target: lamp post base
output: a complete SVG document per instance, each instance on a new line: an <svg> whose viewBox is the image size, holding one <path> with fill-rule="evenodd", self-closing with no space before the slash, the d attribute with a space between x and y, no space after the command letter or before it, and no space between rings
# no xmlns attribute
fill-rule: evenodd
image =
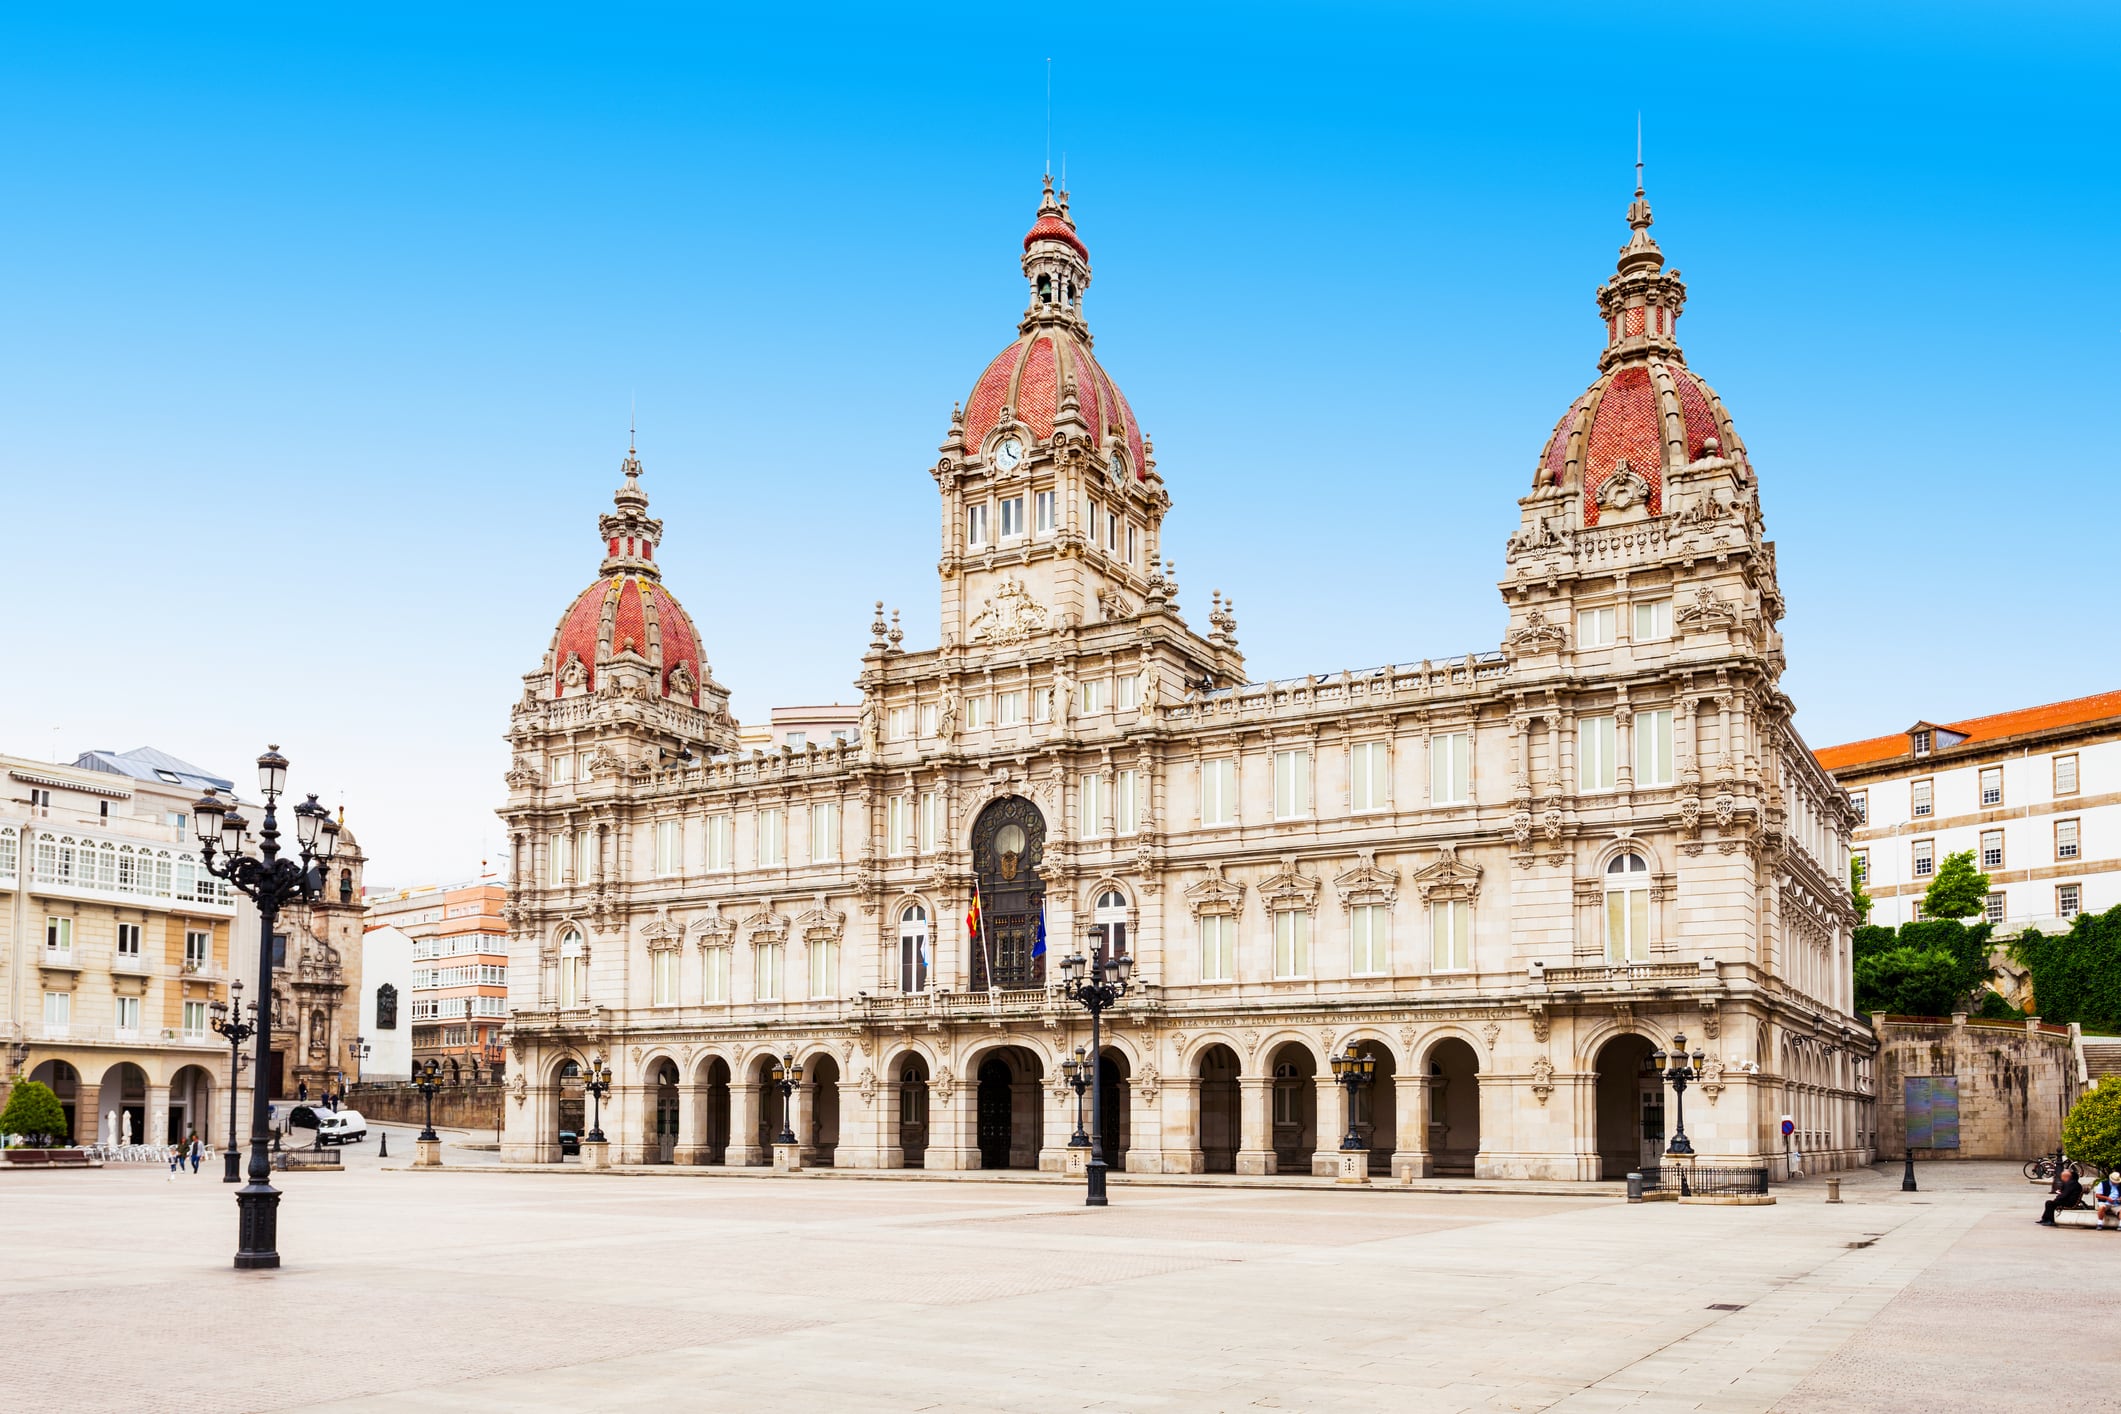
<svg viewBox="0 0 2121 1414"><path fill-rule="evenodd" d="M1362 1149L1343 1149L1338 1151L1335 1178L1336 1183L1366 1185L1370 1183L1369 1162L1369 1151Z"/></svg>
<svg viewBox="0 0 2121 1414"><path fill-rule="evenodd" d="M802 1169L800 1144L793 1142L776 1142L773 1146L772 1167L775 1172L794 1172Z"/></svg>
<svg viewBox="0 0 2121 1414"><path fill-rule="evenodd" d="M608 1143L601 1139L584 1139L580 1146L581 1167L586 1171L603 1171L609 1169Z"/></svg>
<svg viewBox="0 0 2121 1414"><path fill-rule="evenodd" d="M241 1156L237 1150L230 1149L224 1152L224 1172L222 1181L226 1183L241 1183Z"/></svg>
<svg viewBox="0 0 2121 1414"><path fill-rule="evenodd" d="M418 1168L430 1168L442 1166L442 1147L440 1139L416 1139L416 1150L413 1167Z"/></svg>
<svg viewBox="0 0 2121 1414"><path fill-rule="evenodd" d="M1071 1178L1081 1178L1086 1174L1089 1160L1089 1146L1085 1144L1072 1144L1064 1148L1064 1175Z"/></svg>
<svg viewBox="0 0 2121 1414"><path fill-rule="evenodd" d="M1090 1207L1108 1206L1106 1186L1107 1166L1102 1159L1093 1158L1086 1166L1087 1185L1085 1205Z"/></svg>
<svg viewBox="0 0 2121 1414"><path fill-rule="evenodd" d="M271 1269L280 1267L280 1258L276 1248L277 1211L280 1194L268 1182L245 1185L236 1196L239 1206L239 1250L234 1259L235 1268L241 1270Z"/></svg>

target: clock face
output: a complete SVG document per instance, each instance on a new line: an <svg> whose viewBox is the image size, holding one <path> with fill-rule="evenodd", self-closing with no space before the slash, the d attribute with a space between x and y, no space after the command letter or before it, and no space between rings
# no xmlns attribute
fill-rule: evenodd
<svg viewBox="0 0 2121 1414"><path fill-rule="evenodd" d="M1012 471L1020 464L1023 454L1021 443L1014 436L1003 440L997 447L995 453L995 461L1001 471Z"/></svg>
<svg viewBox="0 0 2121 1414"><path fill-rule="evenodd" d="M1123 483L1126 477L1126 465L1124 457L1118 453L1114 453L1109 462L1108 469L1111 480L1116 484Z"/></svg>

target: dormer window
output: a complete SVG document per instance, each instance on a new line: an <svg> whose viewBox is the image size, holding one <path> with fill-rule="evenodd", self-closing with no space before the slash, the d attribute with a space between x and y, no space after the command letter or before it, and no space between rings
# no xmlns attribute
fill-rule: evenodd
<svg viewBox="0 0 2121 1414"><path fill-rule="evenodd" d="M1931 754L1933 742L1933 732L1926 728L1917 730L1912 733L1913 753L1916 757L1925 757Z"/></svg>

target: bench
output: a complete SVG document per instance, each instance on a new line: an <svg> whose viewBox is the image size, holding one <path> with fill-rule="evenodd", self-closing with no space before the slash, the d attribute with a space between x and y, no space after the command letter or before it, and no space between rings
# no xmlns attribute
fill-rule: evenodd
<svg viewBox="0 0 2121 1414"><path fill-rule="evenodd" d="M2082 1227L2096 1230L2098 1226L2095 1203L2085 1201L2071 1207L2057 1207L2055 1211L2056 1226Z"/></svg>

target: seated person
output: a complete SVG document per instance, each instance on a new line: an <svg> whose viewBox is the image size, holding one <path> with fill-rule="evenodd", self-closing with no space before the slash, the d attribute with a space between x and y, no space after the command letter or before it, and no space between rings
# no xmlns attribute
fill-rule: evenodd
<svg viewBox="0 0 2121 1414"><path fill-rule="evenodd" d="M2094 1188L2094 1195L2098 1225L2103 1228L2121 1228L2121 1169L2112 1172Z"/></svg>
<svg viewBox="0 0 2121 1414"><path fill-rule="evenodd" d="M2054 1188L2054 1194L2046 1203L2040 1224L2054 1226L2056 1212L2060 1210L2079 1209L2083 1207L2083 1187L2073 1167L2064 1166Z"/></svg>

